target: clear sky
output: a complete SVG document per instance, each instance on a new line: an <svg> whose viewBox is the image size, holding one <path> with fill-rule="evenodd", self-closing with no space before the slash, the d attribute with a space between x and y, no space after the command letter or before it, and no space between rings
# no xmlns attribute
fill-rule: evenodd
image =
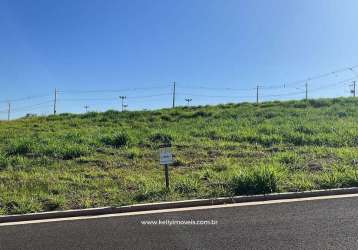
<svg viewBox="0 0 358 250"><path fill-rule="evenodd" d="M0 100L12 99L13 117L30 113L51 113L51 101L54 89L59 88L58 112L84 112L84 105L89 105L91 110L120 109L119 95L127 95L128 109L171 107L171 82L175 80L178 86L177 104L184 105L186 97L191 98L194 105L244 101L255 101L255 86L259 84L264 86L281 85L338 69L358 64L358 1L354 0L205 0L128 0L124 1L66 0L57 1L41 0L0 0ZM309 88L317 90L308 93L310 97L331 96L349 96L348 82L332 86L335 82L355 77L351 72L343 72L309 83ZM301 82L300 89L260 89L261 100L276 99L303 98L305 94L272 97L277 94L300 92L304 86ZM91 90L118 90L107 92L75 92ZM16 102L17 98L39 96L39 97ZM8 104L1 102L0 111L6 110ZM132 91L120 91L120 89L149 88ZM218 88L214 89L191 89L195 87ZM6 118L6 113L0 113L0 118ZM223 88L233 88L245 90L227 90ZM323 88L326 83L332 87Z"/></svg>

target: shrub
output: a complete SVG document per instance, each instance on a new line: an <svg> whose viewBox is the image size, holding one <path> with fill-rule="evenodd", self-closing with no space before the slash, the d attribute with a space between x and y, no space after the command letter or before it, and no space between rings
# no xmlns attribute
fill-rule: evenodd
<svg viewBox="0 0 358 250"><path fill-rule="evenodd" d="M9 164L8 160L5 155L0 154L0 170L5 169L8 165Z"/></svg>
<svg viewBox="0 0 358 250"><path fill-rule="evenodd" d="M114 120L118 118L121 114L119 111L113 110L109 110L105 112L104 111L103 116L108 118L109 119Z"/></svg>
<svg viewBox="0 0 358 250"><path fill-rule="evenodd" d="M89 153L89 149L86 145L78 144L61 143L61 140L60 143L52 143L46 146L45 146L41 149L41 153L45 154L45 155L66 160L68 160L76 158L90 154Z"/></svg>
<svg viewBox="0 0 358 250"><path fill-rule="evenodd" d="M197 111L192 114L192 118L203 117L208 117L212 116L212 112L201 111Z"/></svg>
<svg viewBox="0 0 358 250"><path fill-rule="evenodd" d="M77 158L81 156L87 155L89 152L88 148L86 146L75 144L71 144L73 145L65 145L59 153L64 160L67 160Z"/></svg>
<svg viewBox="0 0 358 250"><path fill-rule="evenodd" d="M84 114L83 114L79 117L82 119L87 119L91 118L90 119L96 118L101 115L99 114L101 113L95 112L91 111L93 112L88 112Z"/></svg>
<svg viewBox="0 0 358 250"><path fill-rule="evenodd" d="M206 136L210 139L213 140L217 140L223 137L215 130L210 130L206 132Z"/></svg>
<svg viewBox="0 0 358 250"><path fill-rule="evenodd" d="M296 152L284 152L277 156L278 161L283 164L290 165L290 164L294 164L298 163L300 158L297 154Z"/></svg>
<svg viewBox="0 0 358 250"><path fill-rule="evenodd" d="M199 190L199 183L197 179L196 179L185 177L181 178L180 178L178 182L174 184L174 191L175 191L182 194L188 194L193 193Z"/></svg>
<svg viewBox="0 0 358 250"><path fill-rule="evenodd" d="M59 209L61 206L62 205L60 201L53 198L46 198L41 200L42 206L44 211L53 211Z"/></svg>
<svg viewBox="0 0 358 250"><path fill-rule="evenodd" d="M213 165L212 168L215 172L222 172L227 171L229 167L228 166L226 163L217 163Z"/></svg>
<svg viewBox="0 0 358 250"><path fill-rule="evenodd" d="M148 201L162 199L166 196L167 192L167 190L163 188L160 184L154 181L149 180L145 180L139 187L138 191L135 193L133 199L138 202L140 202L148 200Z"/></svg>
<svg viewBox="0 0 358 250"><path fill-rule="evenodd" d="M333 105L333 103L332 99L312 99L308 100L309 104L315 108L317 108Z"/></svg>
<svg viewBox="0 0 358 250"><path fill-rule="evenodd" d="M10 141L10 142L5 150L8 155L22 155L27 154L32 152L35 146L33 141L27 138L21 138Z"/></svg>
<svg viewBox="0 0 358 250"><path fill-rule="evenodd" d="M149 136L149 140L153 143L164 144L168 144L170 145L173 139L172 136L171 136L167 134L158 132L159 133L155 133Z"/></svg>
<svg viewBox="0 0 358 250"><path fill-rule="evenodd" d="M88 139L83 136L78 132L69 132L71 133L67 133L61 136L63 140L68 141L75 143L87 143L88 141Z"/></svg>
<svg viewBox="0 0 358 250"><path fill-rule="evenodd" d="M329 188L353 187L354 187L358 186L358 177L357 170L353 169L346 169L344 168L340 170L336 169L332 169L331 171L323 173L316 181L320 188L328 189Z"/></svg>
<svg viewBox="0 0 358 250"><path fill-rule="evenodd" d="M168 115L162 115L161 118L161 120L166 121L171 121L172 118Z"/></svg>
<svg viewBox="0 0 358 250"><path fill-rule="evenodd" d="M110 136L105 136L101 138L101 142L107 145L118 148L121 147L128 146L130 143L131 139L128 134L124 132L120 132Z"/></svg>
<svg viewBox="0 0 358 250"><path fill-rule="evenodd" d="M134 159L142 156L142 153L140 149L138 148L132 148L128 150L126 154L126 156L127 158L132 160Z"/></svg>
<svg viewBox="0 0 358 250"><path fill-rule="evenodd" d="M267 167L257 167L253 169L242 170L232 177L229 183L230 188L234 195L251 194L261 194L270 193L278 191L278 179L277 170L269 166Z"/></svg>

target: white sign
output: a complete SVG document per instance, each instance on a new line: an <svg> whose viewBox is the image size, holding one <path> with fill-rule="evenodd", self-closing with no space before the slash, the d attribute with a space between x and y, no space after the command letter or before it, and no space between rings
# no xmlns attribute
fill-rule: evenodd
<svg viewBox="0 0 358 250"><path fill-rule="evenodd" d="M172 153L170 152L170 148L168 147L164 147L166 148L160 148L160 164L163 165L171 164L173 162L172 157Z"/></svg>

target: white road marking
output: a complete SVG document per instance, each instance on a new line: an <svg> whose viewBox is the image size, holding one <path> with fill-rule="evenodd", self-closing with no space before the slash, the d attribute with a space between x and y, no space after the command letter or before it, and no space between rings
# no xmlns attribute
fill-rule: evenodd
<svg viewBox="0 0 358 250"><path fill-rule="evenodd" d="M134 212L118 213L93 216L88 216L72 217L51 219L24 221L16 222L0 223L0 227L9 226L19 225L34 224L55 222L68 221L84 220L106 218L131 216L153 214L166 213L187 211L204 210L224 208L240 207L249 206L265 205L272 204L288 203L308 201L323 200L358 197L358 194L347 194L345 195L335 195L314 197L302 198L289 199L275 200L262 201L237 203L232 204L216 205L204 206L181 208L169 209L155 210Z"/></svg>

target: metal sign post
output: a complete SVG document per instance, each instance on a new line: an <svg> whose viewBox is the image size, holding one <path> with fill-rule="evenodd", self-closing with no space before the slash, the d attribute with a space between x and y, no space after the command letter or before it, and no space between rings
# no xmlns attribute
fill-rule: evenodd
<svg viewBox="0 0 358 250"><path fill-rule="evenodd" d="M169 189L169 172L168 165L172 163L172 154L169 146L161 146L160 151L160 165L164 165L164 171L166 188Z"/></svg>
<svg viewBox="0 0 358 250"><path fill-rule="evenodd" d="M166 164L164 165L165 179L166 189L169 189L169 175L168 164Z"/></svg>

